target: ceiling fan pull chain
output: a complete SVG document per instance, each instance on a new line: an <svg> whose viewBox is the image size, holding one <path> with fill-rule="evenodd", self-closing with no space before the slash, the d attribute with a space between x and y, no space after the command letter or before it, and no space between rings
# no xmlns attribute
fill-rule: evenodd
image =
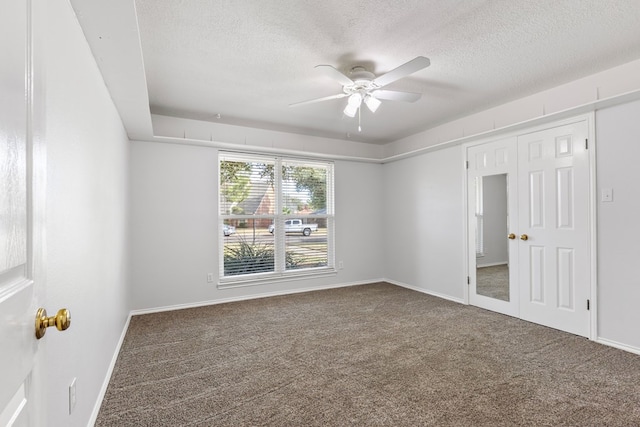
<svg viewBox="0 0 640 427"><path fill-rule="evenodd" d="M358 108L358 131L361 132L361 108L362 107Z"/></svg>

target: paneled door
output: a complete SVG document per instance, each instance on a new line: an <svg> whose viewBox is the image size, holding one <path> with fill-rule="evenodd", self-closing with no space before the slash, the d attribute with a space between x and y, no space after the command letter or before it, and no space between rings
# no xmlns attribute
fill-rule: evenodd
<svg viewBox="0 0 640 427"><path fill-rule="evenodd" d="M467 147L468 169L467 173L469 249L469 302L477 306L582 336L590 337L589 303L591 291L590 218L590 170L587 144L588 129L586 120L486 143Z"/></svg>
<svg viewBox="0 0 640 427"><path fill-rule="evenodd" d="M590 326L588 307L590 295L589 211L589 161L586 144L588 131L586 121L519 136L518 140L519 207L519 244L520 318L583 336L589 336Z"/></svg>
<svg viewBox="0 0 640 427"><path fill-rule="evenodd" d="M517 194L517 149L516 138L512 137L467 148L468 168L467 178L469 214L468 218L469 240L469 301L473 305L512 316L519 317L519 294L517 270L518 252L518 242L509 238L517 233L517 211L518 207Z"/></svg>
<svg viewBox="0 0 640 427"><path fill-rule="evenodd" d="M34 71L41 67L34 53L39 47L32 35L33 21L42 19L44 14L40 9L47 2L23 0L0 0L0 240L0 426L37 426L46 425L41 383L42 376L38 372L43 365L43 349L35 334L35 318L42 299L43 257L44 154L42 143L43 118L41 74Z"/></svg>

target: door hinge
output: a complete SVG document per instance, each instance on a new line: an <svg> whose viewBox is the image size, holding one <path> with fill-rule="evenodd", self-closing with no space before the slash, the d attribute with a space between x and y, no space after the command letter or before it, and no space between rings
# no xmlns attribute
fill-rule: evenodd
<svg viewBox="0 0 640 427"><path fill-rule="evenodd" d="M590 308L590 301L591 300L587 299L587 309L589 312Z"/></svg>
<svg viewBox="0 0 640 427"><path fill-rule="evenodd" d="M469 161L465 161L465 165L466 169L469 169Z"/></svg>
<svg viewBox="0 0 640 427"><path fill-rule="evenodd" d="M467 284L470 285L470 276L467 276Z"/></svg>
<svg viewBox="0 0 640 427"><path fill-rule="evenodd" d="M585 149L588 149L588 139L585 139Z"/></svg>

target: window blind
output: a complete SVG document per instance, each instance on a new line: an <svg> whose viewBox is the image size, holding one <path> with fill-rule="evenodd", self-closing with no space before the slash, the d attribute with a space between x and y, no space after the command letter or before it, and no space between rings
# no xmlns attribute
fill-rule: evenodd
<svg viewBox="0 0 640 427"><path fill-rule="evenodd" d="M219 158L219 204L220 284L236 283L248 280L265 279L289 274L310 273L334 268L334 210L333 163L274 156L252 155L221 152Z"/></svg>

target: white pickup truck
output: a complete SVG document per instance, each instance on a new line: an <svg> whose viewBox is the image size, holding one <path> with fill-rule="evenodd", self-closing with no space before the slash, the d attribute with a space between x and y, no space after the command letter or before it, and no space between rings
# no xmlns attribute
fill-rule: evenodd
<svg viewBox="0 0 640 427"><path fill-rule="evenodd" d="M285 221L285 233L301 233L305 236L309 236L312 232L316 232L318 226L317 224L303 223L301 219L289 219ZM274 224L271 224L268 229L271 234L273 234L275 229Z"/></svg>

